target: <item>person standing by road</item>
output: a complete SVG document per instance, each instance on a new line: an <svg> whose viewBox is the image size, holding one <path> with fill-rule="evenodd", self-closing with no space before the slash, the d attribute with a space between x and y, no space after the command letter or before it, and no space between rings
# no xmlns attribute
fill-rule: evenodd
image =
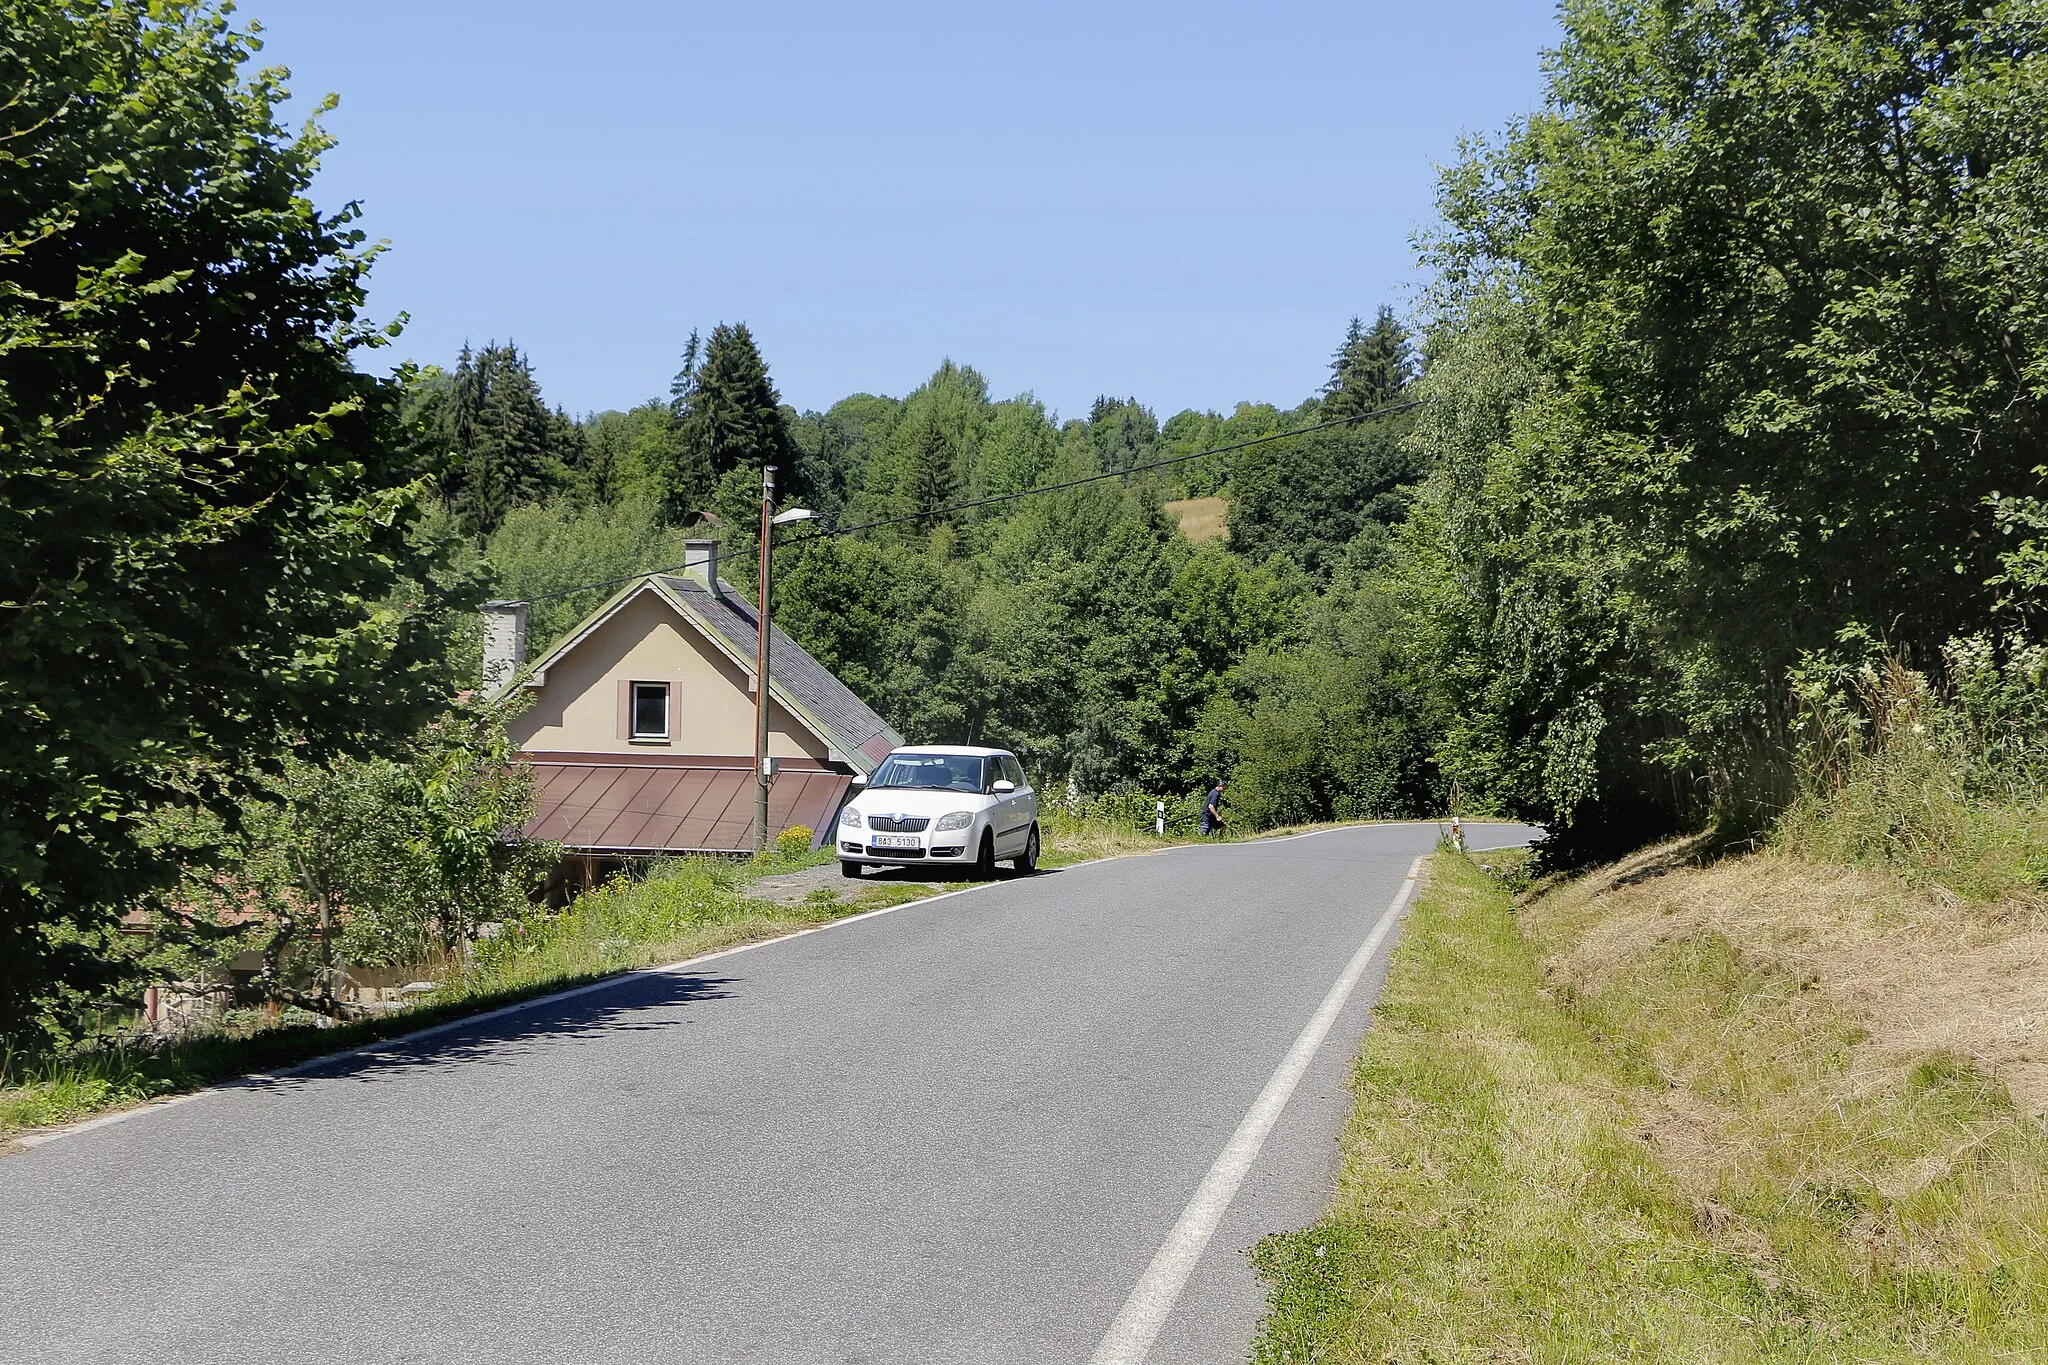
<svg viewBox="0 0 2048 1365"><path fill-rule="evenodd" d="M1219 779L1208 794L1200 818L1201 833L1206 836L1220 832L1225 822L1220 808L1225 790L1225 782Z"/></svg>

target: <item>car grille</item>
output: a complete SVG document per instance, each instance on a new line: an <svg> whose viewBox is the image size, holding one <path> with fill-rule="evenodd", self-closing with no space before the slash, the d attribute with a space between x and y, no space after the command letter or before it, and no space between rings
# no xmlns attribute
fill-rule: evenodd
<svg viewBox="0 0 2048 1365"><path fill-rule="evenodd" d="M870 856L895 860L905 860L922 859L927 855L923 849L909 848L887 848L871 846L868 851Z"/></svg>
<svg viewBox="0 0 2048 1365"><path fill-rule="evenodd" d="M890 817L869 815L867 819L868 828L873 831L892 833L910 833L923 832L927 827L930 820L926 817Z"/></svg>

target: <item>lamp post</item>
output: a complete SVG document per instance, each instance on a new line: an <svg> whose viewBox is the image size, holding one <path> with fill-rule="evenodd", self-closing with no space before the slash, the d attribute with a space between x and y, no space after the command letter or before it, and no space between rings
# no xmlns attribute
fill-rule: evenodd
<svg viewBox="0 0 2048 1365"><path fill-rule="evenodd" d="M768 842L768 816L769 794L774 774L768 751L769 729L769 701L771 690L771 632L772 534L775 526L813 519L817 513L805 508L793 508L778 514L774 510L776 466L768 465L763 467L757 602L756 718L754 851L757 855L765 852Z"/></svg>

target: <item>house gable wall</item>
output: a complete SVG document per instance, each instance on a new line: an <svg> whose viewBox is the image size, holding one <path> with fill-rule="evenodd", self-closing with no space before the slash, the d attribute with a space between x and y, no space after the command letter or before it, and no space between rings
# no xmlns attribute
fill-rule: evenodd
<svg viewBox="0 0 2048 1365"><path fill-rule="evenodd" d="M654 592L642 592L546 669L546 684L532 691L533 704L508 725L510 737L517 747L528 752L633 753L752 756L754 749L754 706L747 670L740 668ZM663 681L670 683L670 737L666 743L622 739L619 713L622 682ZM770 704L770 754L827 761L830 747L777 704Z"/></svg>

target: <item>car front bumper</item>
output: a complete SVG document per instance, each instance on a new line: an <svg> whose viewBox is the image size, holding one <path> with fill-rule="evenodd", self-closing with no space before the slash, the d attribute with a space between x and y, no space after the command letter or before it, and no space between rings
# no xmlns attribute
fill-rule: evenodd
<svg viewBox="0 0 2048 1365"><path fill-rule="evenodd" d="M972 831L948 831L927 841L919 848L878 847L857 839L842 837L838 842L838 855L842 861L894 865L973 861L973 845L964 837Z"/></svg>

